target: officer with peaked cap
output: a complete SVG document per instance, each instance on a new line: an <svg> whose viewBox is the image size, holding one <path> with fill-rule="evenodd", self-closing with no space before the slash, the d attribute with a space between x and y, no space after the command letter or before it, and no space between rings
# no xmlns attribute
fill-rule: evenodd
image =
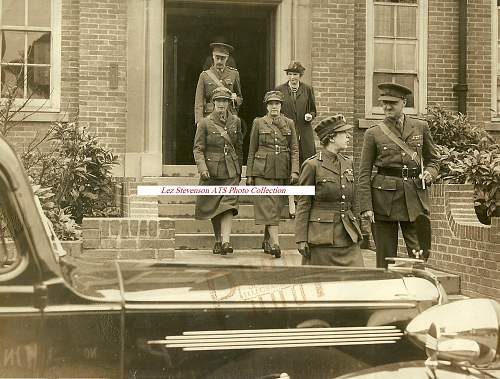
<svg viewBox="0 0 500 379"><path fill-rule="evenodd" d="M242 145L241 120L228 111L232 92L224 87L218 87L213 91L212 98L214 105L214 110L209 116L199 121L196 132L193 149L194 158L200 175L200 185L238 185L240 180L243 154ZM197 196L195 210L195 219L210 219L213 227L215 240L213 253L223 255L234 252L230 239L233 216L238 213L238 197L224 194L219 196Z"/></svg>
<svg viewBox="0 0 500 379"><path fill-rule="evenodd" d="M364 266L360 248L362 236L358 218L353 212L355 197L353 161L341 153L347 148L351 137L350 130L354 127L347 123L343 115L339 114L323 119L315 129L321 144L321 148L318 153L303 163L299 179L299 185L315 186L315 196L298 196L296 223L296 240L299 252L303 255L302 263L316 265L355 266L360 267Z"/></svg>
<svg viewBox="0 0 500 379"><path fill-rule="evenodd" d="M377 86L381 92L379 99L386 117L381 123L372 127L365 132L359 172L358 198L361 215L373 223L377 255L377 267L387 267L386 257L393 257L397 256L398 234L398 227L401 227L409 256L414 258L416 252L420 251L415 224L416 217L423 216L428 217L430 213L428 187L437 175L439 167L439 157L426 121L405 114L403 110L412 91L407 87L393 83L382 83ZM377 173L372 177L373 166L377 167Z"/></svg>
<svg viewBox="0 0 500 379"><path fill-rule="evenodd" d="M234 50L233 46L226 43L218 42L212 42L210 46L214 63L210 69L204 71L200 74L196 90L194 110L195 118L196 123L211 113L213 109L213 104L211 101L211 93L218 87L227 87L231 92L231 96L229 109L232 114L237 115L238 110L243 101L239 74L237 70L226 65L228 58Z"/></svg>
<svg viewBox="0 0 500 379"><path fill-rule="evenodd" d="M294 124L292 120L281 114L281 106L283 102L283 94L279 91L270 91L265 94L264 101L267 108L266 116L255 119L251 131L246 173L248 185L266 185L264 186L295 184L298 180L299 168L298 147ZM254 206L255 224L260 225L265 225L265 236L270 235L270 240L263 243L264 252L274 255L277 258L281 257L281 250L279 244L279 224L286 196L271 195L269 196L256 196L254 200Z"/></svg>

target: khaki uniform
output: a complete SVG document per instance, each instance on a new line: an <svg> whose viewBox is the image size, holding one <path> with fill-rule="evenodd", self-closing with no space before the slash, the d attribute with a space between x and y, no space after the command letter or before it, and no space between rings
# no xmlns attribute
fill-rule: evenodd
<svg viewBox="0 0 500 379"><path fill-rule="evenodd" d="M297 140L293 121L282 115L278 119L278 125L274 125L271 118L267 116L255 119L252 126L247 164L247 177L255 177L255 185L282 185L287 184L292 172L299 174L299 157ZM257 224L272 225L278 225L286 196L256 196L254 204L255 219Z"/></svg>
<svg viewBox="0 0 500 379"><path fill-rule="evenodd" d="M310 264L324 264L348 266L364 266L359 246L362 236L358 219L352 211L355 201L353 166L352 160L340 154L334 154L322 148L318 154L306 160L302 166L298 185L315 185L315 196L298 196L296 219L296 242L308 242L311 253L310 262L303 262Z"/></svg>
<svg viewBox="0 0 500 379"><path fill-rule="evenodd" d="M424 169L430 172L432 176L436 177L439 167L439 157L426 121L405 115L402 132L398 127L393 119L386 118L383 122L394 134L402 139L417 155L414 160L389 138L378 125L368 129L365 133L360 165L358 193L360 212L373 210L375 217L375 238L377 246L377 263L379 267L385 266L384 257L395 256L397 247L397 227L400 222L410 257L419 248L415 228L413 223L420 214L430 215L430 209L428 191L423 189L421 181L418 177L420 171L418 163L422 156L424 164ZM372 169L375 165L379 172L372 178Z"/></svg>
<svg viewBox="0 0 500 379"><path fill-rule="evenodd" d="M232 114L236 114L243 101L240 80L239 73L236 69L226 66L222 73L213 66L208 70L204 71L200 74L196 89L194 110L195 122L197 123L204 117L208 116L214 110L214 105L211 100L212 92L221 85L215 81L209 76L208 71L209 71L222 83L224 87L228 88L232 93L236 93L237 98L234 102L230 100L230 106L229 108Z"/></svg>
<svg viewBox="0 0 500 379"><path fill-rule="evenodd" d="M242 163L242 145L241 122L239 118L229 113L225 123L216 117L213 113L207 117L202 119L198 124L194 141L193 152L194 157L199 173L209 170L210 180L204 180L200 178L200 185L238 185L240 180ZM238 197L229 195L213 196L202 196L197 196L195 210L195 217L198 219L210 219L231 209L234 215L238 213ZM222 135L221 128L225 130L231 143Z"/></svg>

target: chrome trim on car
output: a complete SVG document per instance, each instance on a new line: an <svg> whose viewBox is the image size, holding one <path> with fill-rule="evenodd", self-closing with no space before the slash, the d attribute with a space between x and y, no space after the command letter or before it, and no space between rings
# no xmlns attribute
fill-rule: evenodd
<svg viewBox="0 0 500 379"><path fill-rule="evenodd" d="M226 350L245 349L256 349L285 347L326 346L333 346L385 344L395 343L402 338L403 332L395 326L381 326L379 327L344 327L322 328L274 329L244 330L212 331L195 331L185 332L180 336L167 336L162 340L152 340L147 343L151 345L162 345L166 348L181 348L186 351Z"/></svg>

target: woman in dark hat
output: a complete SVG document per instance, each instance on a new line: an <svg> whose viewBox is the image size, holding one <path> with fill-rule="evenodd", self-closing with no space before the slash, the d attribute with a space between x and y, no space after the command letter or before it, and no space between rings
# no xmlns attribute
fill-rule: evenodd
<svg viewBox="0 0 500 379"><path fill-rule="evenodd" d="M281 107L283 100L283 94L278 91L270 91L265 94L264 101L268 110L266 116L255 119L252 126L247 164L247 185L281 185L294 184L298 181L299 164L297 140L293 121L281 114ZM278 258L282 256L279 244L279 224L286 196L269 196L255 196L254 203L255 224L264 225L269 235L269 241L264 240L263 247L265 252L273 255Z"/></svg>
<svg viewBox="0 0 500 379"><path fill-rule="evenodd" d="M200 176L200 185L238 185L241 177L242 157L242 144L241 123L239 118L228 111L229 103L231 99L231 91L224 87L217 87L212 94L212 100L214 104L214 110L210 115L202 119L198 124L194 142L193 153ZM231 229L233 216L238 213L238 197L233 195L207 196L199 195L196 200L195 219L211 219L215 237L213 253L223 255L234 252L230 241Z"/></svg>
<svg viewBox="0 0 500 379"><path fill-rule="evenodd" d="M340 114L321 120L315 130L321 143L321 149L317 154L304 162L299 179L299 185L315 185L315 196L299 196L296 217L296 240L299 251L303 257L302 264L346 266L364 266L359 245L362 239L359 220L353 213L353 203L355 202L353 164L352 160L341 153L347 148L350 138L348 131L354 127L346 123L344 116Z"/></svg>

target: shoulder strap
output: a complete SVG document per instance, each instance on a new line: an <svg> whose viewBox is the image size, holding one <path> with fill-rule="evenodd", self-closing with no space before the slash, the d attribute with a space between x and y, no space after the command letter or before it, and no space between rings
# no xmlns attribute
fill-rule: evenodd
<svg viewBox="0 0 500 379"><path fill-rule="evenodd" d="M221 135L227 143L235 152L235 149L229 136L226 130L212 120L210 120L218 131L222 134Z"/></svg>
<svg viewBox="0 0 500 379"><path fill-rule="evenodd" d="M411 159L417 163L417 165L421 165L420 164L419 160L416 159L417 155L417 152L412 150L404 141L389 130L386 125L382 123L383 124L379 124L379 125L381 129L387 136L390 139L411 157Z"/></svg>
<svg viewBox="0 0 500 379"><path fill-rule="evenodd" d="M216 77L214 73L209 69L210 70L205 70L205 71L210 78L216 83L218 87L225 87L220 80Z"/></svg>

